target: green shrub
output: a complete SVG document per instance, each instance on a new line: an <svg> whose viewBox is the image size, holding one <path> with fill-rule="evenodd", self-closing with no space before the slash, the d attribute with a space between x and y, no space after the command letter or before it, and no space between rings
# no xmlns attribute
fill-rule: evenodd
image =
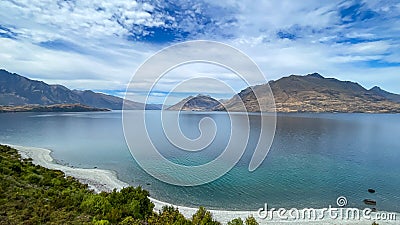
<svg viewBox="0 0 400 225"><path fill-rule="evenodd" d="M132 218L134 217L129 216L125 218L120 224L121 225L141 225L143 224L139 221Z"/></svg>
<svg viewBox="0 0 400 225"><path fill-rule="evenodd" d="M253 216L252 215L247 218L246 219L245 224L248 225L259 225L259 224Z"/></svg>
<svg viewBox="0 0 400 225"><path fill-rule="evenodd" d="M36 174L28 174L25 179L29 182L33 184L39 184L39 183L42 179L42 177Z"/></svg>
<svg viewBox="0 0 400 225"><path fill-rule="evenodd" d="M93 221L93 224L96 225L110 225L110 222L107 220L99 220L97 221Z"/></svg>
<svg viewBox="0 0 400 225"><path fill-rule="evenodd" d="M89 195L82 201L81 205L81 209L82 209L90 214L95 215L105 215L110 211L112 206L111 205L106 198L99 195Z"/></svg>
<svg viewBox="0 0 400 225"><path fill-rule="evenodd" d="M228 225L244 225L244 224L241 218L238 218L234 219L232 221L228 222Z"/></svg>
<svg viewBox="0 0 400 225"><path fill-rule="evenodd" d="M203 207L200 207L198 211L192 216L192 221L194 225L220 225L220 223L216 221L212 218L212 214Z"/></svg>

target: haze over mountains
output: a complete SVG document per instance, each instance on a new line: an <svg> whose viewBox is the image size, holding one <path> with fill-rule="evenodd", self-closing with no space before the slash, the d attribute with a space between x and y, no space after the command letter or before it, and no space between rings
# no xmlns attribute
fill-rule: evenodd
<svg viewBox="0 0 400 225"><path fill-rule="evenodd" d="M88 90L83 91L75 90L71 90L61 85L50 85L40 81L32 80L14 73L11 73L2 69L0 72L0 105L10 105L14 106L35 104L40 105L67 104L79 104L99 108L104 108L117 110L122 109L123 99L118 97L95 92ZM127 109L139 109L143 108L143 103L140 103L132 101L125 101ZM146 105L146 109L159 109L159 106L155 105Z"/></svg>
<svg viewBox="0 0 400 225"><path fill-rule="evenodd" d="M383 90L376 86L369 90L354 82L342 81L332 78L325 78L317 73L303 75L291 75L275 81L268 82L269 86L264 84L246 88L231 98L222 102L205 95L189 96L176 104L167 108L169 110L200 111L243 111L243 105L248 112L270 111L274 109L278 112L343 112L390 113L400 113L400 96ZM95 92L88 90L82 91L69 89L61 85L49 85L41 81L32 80L14 73L10 73L5 70L0 70L0 105L14 106L29 105L78 104L92 107L117 110L122 109L123 99L118 97ZM128 109L142 109L145 104L127 100ZM159 105L148 104L145 109L160 109ZM268 94L270 89L274 97ZM274 105L271 99L275 101Z"/></svg>

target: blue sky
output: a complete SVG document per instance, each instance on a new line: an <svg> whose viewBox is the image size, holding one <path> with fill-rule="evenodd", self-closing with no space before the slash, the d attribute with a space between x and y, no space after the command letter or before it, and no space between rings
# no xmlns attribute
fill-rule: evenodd
<svg viewBox="0 0 400 225"><path fill-rule="evenodd" d="M292 74L303 74L318 72L327 77L355 81L367 88L377 85L391 92L400 93L400 1L321 1L317 0L301 1L284 0L252 1L238 0L216 1L207 0L195 1L139 1L117 0L113 1L87 0L1 0L0 4L0 67L35 79L39 79L49 83L59 83L74 89L91 89L123 96L126 85L139 66L150 56L168 45L188 40L209 40L220 41L238 48L252 58L259 66L268 80L275 79ZM198 65L175 71L157 86L157 96L167 93L173 84L196 74L208 74L227 81L237 91L246 86L231 77L228 72ZM177 94L177 99L189 93L201 91L209 93L219 98L225 95L212 84L206 82L197 87L188 85Z"/></svg>

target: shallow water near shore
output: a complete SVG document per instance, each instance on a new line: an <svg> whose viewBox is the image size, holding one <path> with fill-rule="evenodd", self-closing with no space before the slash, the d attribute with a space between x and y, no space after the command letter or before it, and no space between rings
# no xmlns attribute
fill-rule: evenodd
<svg viewBox="0 0 400 225"><path fill-rule="evenodd" d="M154 198L178 205L198 207L200 205L216 209L256 210L266 203L271 207L298 208L312 207L319 208L335 205L337 197L346 196L349 207L367 208L362 201L366 198L376 199L378 210L400 211L400 115L378 114L279 114L275 138L270 152L260 168L253 172L248 172L248 164L253 153L247 150L237 165L227 174L214 182L196 187L180 187L164 183L155 179L141 169L131 155L125 143L122 128L120 111L89 113L8 113L0 114L1 127L0 132L0 142L18 145L39 147L51 149L53 158L60 163L75 167L108 169L116 171L120 179L130 184L140 185L149 190ZM188 164L200 164L217 156L226 142L229 121L225 113L184 113L182 131L190 137L198 135L198 121L207 116L214 118L219 129L215 141L197 157L200 161L193 157L165 144L165 140L161 138L154 138L158 145L165 146L162 153L172 161ZM250 120L255 124L252 128L250 145L254 144L257 131L257 115L251 115ZM368 187L378 190L375 194L367 193ZM153 129L158 130L156 124Z"/></svg>

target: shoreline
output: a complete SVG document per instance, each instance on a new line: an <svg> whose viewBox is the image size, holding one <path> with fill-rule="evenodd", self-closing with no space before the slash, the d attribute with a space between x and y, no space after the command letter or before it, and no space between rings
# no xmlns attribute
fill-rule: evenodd
<svg viewBox="0 0 400 225"><path fill-rule="evenodd" d="M107 192L111 191L115 188L119 190L130 185L120 180L119 180L115 171L100 169L75 168L59 164L52 158L51 153L52 151L48 149L22 146L0 143L4 145L7 145L18 150L22 158L32 158L32 163L51 169L64 171L65 175L74 177L81 182L88 185L88 187L96 192L106 191ZM260 224L310 224L371 224L375 221L379 224L398 224L400 217L400 213L395 213L397 219L392 221L384 220L371 220L363 218L359 219L338 219L326 218L318 220L313 220L305 219L295 220L279 219L278 211L274 211L272 221L270 218L266 219L260 219L257 215L257 211L239 211L217 210L208 210L213 214L213 218L224 224L240 216L243 220L252 214ZM171 205L179 209L179 210L185 217L190 218L199 208L195 208L175 205L149 197L155 206L153 210L157 212L161 210L163 206ZM323 213L323 209L316 209L317 217ZM374 213L370 215L373 217Z"/></svg>

